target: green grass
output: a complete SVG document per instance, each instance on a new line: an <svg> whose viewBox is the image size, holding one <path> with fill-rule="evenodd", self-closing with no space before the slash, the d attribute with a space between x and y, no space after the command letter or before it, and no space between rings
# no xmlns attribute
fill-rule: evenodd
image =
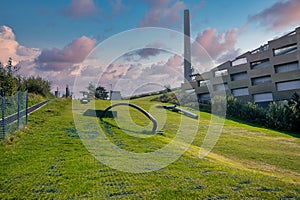
<svg viewBox="0 0 300 200"><path fill-rule="evenodd" d="M14 134L14 139L9 141L3 140L0 146L0 199L127 199L219 199L223 198L232 199L300 199L300 139L284 133L244 124L229 120L225 121L224 128L219 140L211 153L204 159L198 158L198 154L209 125L211 114L200 112L200 122L196 137L189 149L175 162L160 170L146 173L128 173L115 170L101 163L92 156L82 143L75 128L70 100L56 99L41 109L30 115L28 125ZM156 102L150 102L150 97L130 101L148 110L156 118L159 124L159 130L164 130L164 135L151 135L152 124L140 113L130 108L128 114L125 106L113 108L118 112L118 119L105 118L99 125L104 129L108 139L116 145L125 150L138 153L153 152L167 145L176 135L180 122L180 114L155 109ZM96 101L96 109L103 109L109 105L109 101ZM186 119L186 126L193 127L194 123L193 119ZM135 118L130 121L130 117Z"/></svg>
<svg viewBox="0 0 300 200"><path fill-rule="evenodd" d="M28 93L28 107L30 107L43 101L47 99L46 98L40 95L32 93Z"/></svg>

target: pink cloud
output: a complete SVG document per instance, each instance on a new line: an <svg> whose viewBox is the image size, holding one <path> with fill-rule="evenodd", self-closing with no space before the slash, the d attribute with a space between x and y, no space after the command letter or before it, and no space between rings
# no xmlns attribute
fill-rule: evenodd
<svg viewBox="0 0 300 200"><path fill-rule="evenodd" d="M110 4L112 7L112 16L117 16L121 11L122 10L125 8L124 3L123 5L122 0L110 0Z"/></svg>
<svg viewBox="0 0 300 200"><path fill-rule="evenodd" d="M183 68L182 65L183 67L183 59L182 57L178 55L173 55L175 56L170 57L167 62L166 64L168 68L171 68L176 71L182 72Z"/></svg>
<svg viewBox="0 0 300 200"><path fill-rule="evenodd" d="M51 70L55 71L62 70L73 65L74 64L82 62L91 51L94 47L96 43L96 40L88 38L89 37L83 36L80 38L78 38L72 41L72 42L62 49L52 48L54 49L44 49L41 54L40 54L36 60L36 63L39 64L39 68L45 70Z"/></svg>
<svg viewBox="0 0 300 200"><path fill-rule="evenodd" d="M10 27L6 26L1 26L0 29L0 38L2 39L11 40L15 40L15 36L12 29Z"/></svg>
<svg viewBox="0 0 300 200"><path fill-rule="evenodd" d="M184 2L180 1L177 1L174 3L172 5L170 0L154 0L150 1L150 0L146 2L148 3L149 10L140 21L139 23L139 27L156 26L171 26L179 24L181 20L182 15L182 11L185 7Z"/></svg>
<svg viewBox="0 0 300 200"><path fill-rule="evenodd" d="M178 55L171 55L167 60L163 61L156 62L150 65L151 66L146 66L142 63L137 62L132 64L114 63L108 66L105 70L101 77L100 81L104 86L109 87L110 83L111 84L117 87L113 89L122 91L122 94L130 93L136 89L136 88L143 87L149 83L154 83L161 84L161 87L158 89L162 89L164 85L169 85L173 87L178 87L183 80L183 58Z"/></svg>
<svg viewBox="0 0 300 200"><path fill-rule="evenodd" d="M204 48L212 59L216 61L221 58L226 58L230 59L234 58L236 53L240 52L235 49L235 45L237 41L238 31L237 29L233 29L229 30L225 33L222 33L218 34L216 29L208 28L202 33L198 33L198 34L195 41L192 45L192 53L194 57L197 57L197 55L202 53L202 49L198 49L200 48L199 44Z"/></svg>
<svg viewBox="0 0 300 200"><path fill-rule="evenodd" d="M151 66L143 69L140 78L143 79L147 79L148 76L152 81L157 82L162 82L161 78L163 75L165 79L170 81L173 82L179 78L183 73L183 57L182 57L178 55L172 55L167 61L163 61L152 64Z"/></svg>
<svg viewBox="0 0 300 200"><path fill-rule="evenodd" d="M10 27L6 26L1 26L0 29L0 62L5 63L6 63L10 56L13 60L13 64L17 64L21 61L30 60L32 61L39 53L40 55L40 50L35 48L28 48L19 44L18 41L16 41L14 32L13 31Z"/></svg>
<svg viewBox="0 0 300 200"><path fill-rule="evenodd" d="M286 27L294 25L294 26L299 25L300 17L300 1L298 0L290 0L286 1L277 1L276 3L257 14L249 17L249 22L257 22L262 26L272 30L273 29L277 30L279 29L286 28Z"/></svg>
<svg viewBox="0 0 300 200"><path fill-rule="evenodd" d="M60 89L64 90L66 84L72 85L74 81L75 75L79 68L76 63L83 60L95 45L96 41L84 36L73 41L63 49L44 50L41 55L41 50L36 48L30 48L23 46L19 44L13 31L14 30L7 26L0 26L0 62L6 63L10 56L13 60L13 64L19 67L18 74L26 77L31 76L38 76L42 77L47 80L51 81L52 85L52 89L56 89L56 87L60 87Z"/></svg>
<svg viewBox="0 0 300 200"><path fill-rule="evenodd" d="M62 10L63 15L68 16L66 17L74 18L89 17L94 15L100 10L95 4L93 0L72 0L68 7Z"/></svg>

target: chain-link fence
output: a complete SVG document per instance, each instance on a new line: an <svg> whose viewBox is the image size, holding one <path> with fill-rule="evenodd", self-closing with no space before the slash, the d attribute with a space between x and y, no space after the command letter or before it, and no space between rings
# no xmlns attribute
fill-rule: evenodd
<svg viewBox="0 0 300 200"><path fill-rule="evenodd" d="M2 90L1 93L0 99L1 111L0 116L1 116L0 120L1 128L1 138L5 138L6 135L11 133L22 127L26 124L27 124L28 118L28 91L23 92L19 90L15 95L11 96L5 96L5 91Z"/></svg>

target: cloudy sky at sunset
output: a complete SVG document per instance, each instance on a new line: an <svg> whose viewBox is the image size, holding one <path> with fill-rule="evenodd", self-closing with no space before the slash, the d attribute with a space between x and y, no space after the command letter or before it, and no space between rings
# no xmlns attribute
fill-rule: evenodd
<svg viewBox="0 0 300 200"><path fill-rule="evenodd" d="M207 52L215 64L231 60L242 53L255 49L268 41L293 30L300 25L300 0L254 0L250 1L232 0L191 0L187 1L171 0L51 0L47 1L35 0L1 0L0 5L1 9L0 16L0 61L5 64L10 56L16 65L21 67L19 73L25 76L40 76L51 81L53 90L57 87L63 89L67 83L72 87L75 77L80 73L85 74L87 78L98 67L92 66L93 70L80 70L81 64L95 47L112 36L132 29L146 27L161 27L177 31L183 32L183 9L189 9L191 17L191 36L192 42L198 42ZM175 75L182 72L182 56L162 50L164 46L163 41L155 40L144 44L145 48L126 53L121 57L102 69L100 83L106 87L114 85L117 80L126 76L132 80L137 80L152 73L152 81L169 79L170 83L162 83L177 86L183 81ZM122 41L122 45L129 45L131 41ZM110 47L110 51L115 51L118 45ZM177 73L170 73L173 69Z"/></svg>

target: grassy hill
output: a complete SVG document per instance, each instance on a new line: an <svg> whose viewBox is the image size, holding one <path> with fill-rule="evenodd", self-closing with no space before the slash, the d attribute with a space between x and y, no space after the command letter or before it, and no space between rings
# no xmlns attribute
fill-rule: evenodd
<svg viewBox="0 0 300 200"><path fill-rule="evenodd" d="M220 138L211 152L204 158L199 158L198 153L202 144L209 126L211 115L204 112L199 113L200 119L195 139L184 154L177 160L163 169L146 173L133 173L118 171L107 166L95 159L83 144L75 127L73 118L71 100L56 99L30 116L28 126L16 133L13 141L2 141L0 148L0 199L144 199L253 199L300 199L300 139L285 133L239 123L231 120L226 120ZM167 145L175 138L182 118L179 114L167 111L158 111L154 106L159 103L150 101L150 97L130 101L150 111L157 120L159 125L159 130L163 130L163 135L158 134L152 135L149 131L152 126L148 119L132 108L128 112L127 107L114 108L119 113L116 119L106 118L98 124L105 132L106 138L122 149L131 152L142 153L153 152ZM95 104L96 109L105 109L111 102L98 100ZM195 124L194 119L185 119L185 126L192 129ZM95 118L88 116L82 119L91 120Z"/></svg>

